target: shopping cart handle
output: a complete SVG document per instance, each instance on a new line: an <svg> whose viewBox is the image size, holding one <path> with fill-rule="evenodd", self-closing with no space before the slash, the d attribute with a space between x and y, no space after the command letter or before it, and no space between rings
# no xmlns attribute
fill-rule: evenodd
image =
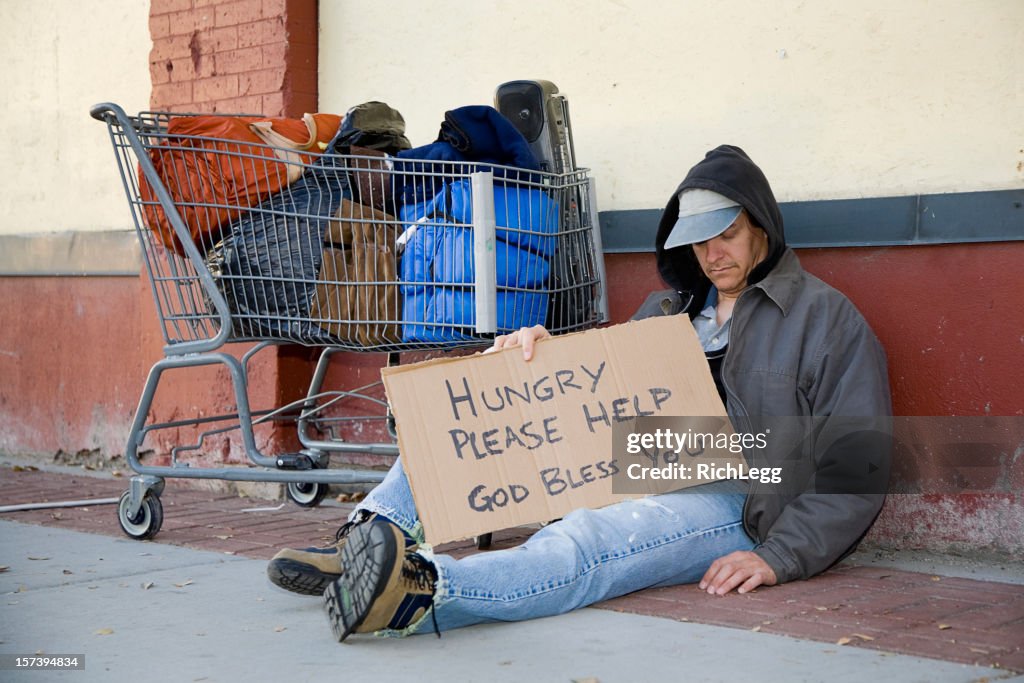
<svg viewBox="0 0 1024 683"><path fill-rule="evenodd" d="M123 109L119 106L113 103L106 102L93 105L90 109L90 116L96 120L105 121L107 114L114 114L115 116L119 113L123 116L125 115Z"/></svg>

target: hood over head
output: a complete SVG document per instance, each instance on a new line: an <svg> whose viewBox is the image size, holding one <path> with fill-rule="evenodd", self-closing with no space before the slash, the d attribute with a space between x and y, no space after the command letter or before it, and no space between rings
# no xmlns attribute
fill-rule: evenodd
<svg viewBox="0 0 1024 683"><path fill-rule="evenodd" d="M692 297L696 304L689 307L688 312L693 316L702 304L711 286L710 280L704 275L690 245L679 246L666 249L665 245L679 218L679 195L683 190L694 189L709 190L737 203L746 210L755 225L765 230L768 237L768 255L751 273L747 285L756 284L770 272L786 249L782 216L768 181L758 166L738 146L722 145L708 152L703 160L693 167L668 201L659 223L655 244L658 269L663 280L682 295L684 303Z"/></svg>

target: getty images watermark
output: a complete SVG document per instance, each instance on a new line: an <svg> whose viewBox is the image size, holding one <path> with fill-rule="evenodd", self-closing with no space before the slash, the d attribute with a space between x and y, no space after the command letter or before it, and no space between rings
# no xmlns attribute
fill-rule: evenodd
<svg viewBox="0 0 1024 683"><path fill-rule="evenodd" d="M784 468L777 465L761 466L764 460L755 454L766 449L771 441L771 430L743 431L735 429L731 421L724 417L660 417L643 417L616 425L613 429L613 449L618 467L612 483L614 493L661 493L726 479L734 479L779 486L784 480Z"/></svg>
<svg viewBox="0 0 1024 683"><path fill-rule="evenodd" d="M686 426L685 431L675 431L687 418L666 418L675 423L672 427L660 427L650 431L629 431L626 435L625 454L632 456L640 456L642 460L628 463L625 468L626 477L633 481L656 480L674 480L680 482L705 483L722 479L758 480L762 483L780 484L782 480L782 467L751 467L744 461L734 461L728 456L738 456L755 449L766 449L770 432L752 434L725 431L722 424L716 425L720 431L697 431L691 426Z"/></svg>
<svg viewBox="0 0 1024 683"><path fill-rule="evenodd" d="M721 479L740 479L759 492L792 496L804 493L828 494L957 495L967 493L1016 492L1024 474L1024 415L1007 416L767 416L732 419L724 417L639 417L613 425L613 492L634 495L686 489Z"/></svg>

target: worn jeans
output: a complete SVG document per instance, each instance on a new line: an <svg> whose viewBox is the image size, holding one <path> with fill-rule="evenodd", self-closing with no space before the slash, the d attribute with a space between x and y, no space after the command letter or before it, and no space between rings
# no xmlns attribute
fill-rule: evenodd
<svg viewBox="0 0 1024 683"><path fill-rule="evenodd" d="M649 587L697 582L714 559L737 550L751 550L754 545L741 526L746 486L740 481L726 480L692 489L621 502L597 510L577 509L559 521L543 527L521 546L457 559L422 548L419 552L433 561L438 573L433 611L439 629L447 630L484 622L515 621L560 614L598 602ZM407 479L399 460L359 507L387 517L421 543L424 538ZM394 636L433 630L431 617L426 617Z"/></svg>

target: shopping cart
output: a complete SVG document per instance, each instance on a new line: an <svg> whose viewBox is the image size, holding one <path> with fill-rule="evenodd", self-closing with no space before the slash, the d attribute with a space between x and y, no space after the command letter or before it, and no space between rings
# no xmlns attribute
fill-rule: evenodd
<svg viewBox="0 0 1024 683"><path fill-rule="evenodd" d="M164 517L160 498L166 477L285 483L288 497L300 505L317 506L331 484L375 484L384 472L329 467L331 452L397 455L394 424L378 384L346 391L324 389L330 359L338 352L384 352L393 365L405 351L448 350L487 345L495 335L543 322L556 334L587 328L608 319L594 187L585 169L556 174L468 163L416 161L332 153L299 155L290 149L168 133L170 118L197 115L147 111L131 117L114 103L94 105L90 114L107 125L134 222L165 343L163 357L152 366L132 423L124 456L135 474L117 509L120 525L128 536L142 540L157 535ZM323 348L304 399L259 410L250 406L250 363L258 352L281 343ZM150 423L150 412L160 382L169 372L205 366L226 368L235 404L225 413ZM239 434L247 462L241 465L201 467L192 459L225 434ZM258 448L255 428L268 423L294 425L301 448L295 453L265 454ZM144 441L154 433L186 436L157 462L142 462ZM229 165L243 178L244 191L214 187L196 168L214 172ZM344 425L373 418L387 422L379 440L353 438ZM373 406L373 414L347 415L341 405ZM251 344L240 358L222 348L229 342ZM258 184L269 179L274 191L261 191Z"/></svg>

